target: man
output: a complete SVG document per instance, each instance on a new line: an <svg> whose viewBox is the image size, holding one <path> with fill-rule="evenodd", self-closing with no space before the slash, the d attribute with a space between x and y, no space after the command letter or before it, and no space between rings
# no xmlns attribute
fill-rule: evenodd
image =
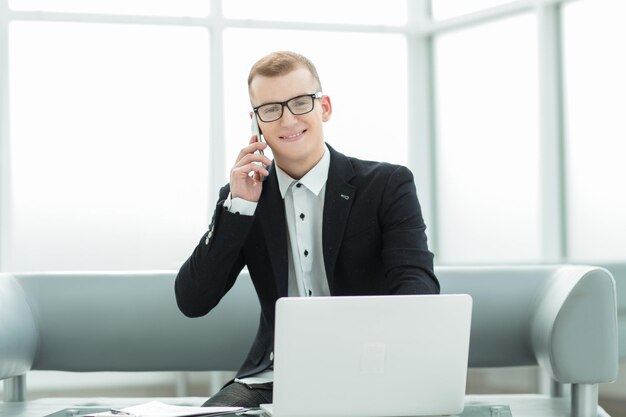
<svg viewBox="0 0 626 417"><path fill-rule="evenodd" d="M261 143L254 135L241 151L231 172L229 184L222 188L211 225L191 256L180 269L175 286L178 306L186 316L195 317L207 314L233 285L243 267L247 266L261 304L261 318L257 336L235 380L210 399L205 405L254 407L272 401L272 373L275 303L279 297L294 296L430 294L439 292L439 284L433 272L433 255L428 251L424 224L411 172L405 167L383 163L364 161L344 156L325 143L322 124L332 117L331 99L323 94L317 70L307 58L293 52L275 52L263 58L252 67L248 80L249 94L255 118L267 143ZM268 145L272 150L274 162L261 154Z"/></svg>

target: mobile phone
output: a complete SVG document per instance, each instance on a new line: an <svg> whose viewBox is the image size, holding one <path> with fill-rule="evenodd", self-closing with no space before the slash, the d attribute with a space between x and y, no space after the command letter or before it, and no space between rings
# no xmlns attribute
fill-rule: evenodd
<svg viewBox="0 0 626 417"><path fill-rule="evenodd" d="M258 143L259 142L264 142L264 139L259 127L257 118L256 114L253 114L251 124L251 131L253 135L256 135ZM263 154L262 152L261 150L261 154Z"/></svg>
<svg viewBox="0 0 626 417"><path fill-rule="evenodd" d="M257 118L256 113L253 113L252 117L251 126L251 130L252 134L257 136L256 137L258 142L265 142L264 138L260 129ZM255 153L257 153L263 156L264 154L263 150L259 150ZM265 176L261 175L261 181L265 181ZM265 167L265 165L261 163L258 163L262 166Z"/></svg>

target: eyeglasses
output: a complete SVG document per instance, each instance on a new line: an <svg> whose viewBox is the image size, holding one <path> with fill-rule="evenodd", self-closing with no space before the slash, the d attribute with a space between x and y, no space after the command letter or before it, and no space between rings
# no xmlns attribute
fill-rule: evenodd
<svg viewBox="0 0 626 417"><path fill-rule="evenodd" d="M272 122L282 118L284 107L287 107L293 115L302 115L311 112L314 108L314 100L322 97L322 92L317 92L315 93L298 96L283 102L277 102L264 104L253 108L253 110L262 122Z"/></svg>

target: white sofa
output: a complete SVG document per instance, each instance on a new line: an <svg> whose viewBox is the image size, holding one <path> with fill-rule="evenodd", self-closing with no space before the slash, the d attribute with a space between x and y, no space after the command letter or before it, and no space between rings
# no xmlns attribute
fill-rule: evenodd
<svg viewBox="0 0 626 417"><path fill-rule="evenodd" d="M0 274L0 380L4 380L4 402L0 404L0 415L19 417L42 416L59 409L80 405L73 401L55 401L46 407L40 402L25 401L27 388L24 376L31 370L55 370L79 372L115 371L185 371L234 370L239 367L255 334L258 320L259 308L251 281L245 272L215 310L203 318L191 319L184 317L176 307L173 287L176 271L148 272L71 272ZM531 415L589 417L606 414L598 404L598 384L616 380L618 370L618 344L615 282L610 272L602 268L589 266L555 265L549 266L444 267L435 269L444 293L468 293L474 298L469 361L469 367L493 367L538 365L554 380L554 384L572 384L571 394L561 398L530 394L502 397L468 397L468 403L507 403L515 416ZM91 399L80 404L98 405L98 401Z"/></svg>

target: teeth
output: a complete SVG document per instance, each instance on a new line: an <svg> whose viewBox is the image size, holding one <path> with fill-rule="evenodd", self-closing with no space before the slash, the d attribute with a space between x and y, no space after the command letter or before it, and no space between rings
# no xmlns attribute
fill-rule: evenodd
<svg viewBox="0 0 626 417"><path fill-rule="evenodd" d="M286 136L283 137L286 139L290 139L295 138L301 135L304 132L300 132L292 135Z"/></svg>

